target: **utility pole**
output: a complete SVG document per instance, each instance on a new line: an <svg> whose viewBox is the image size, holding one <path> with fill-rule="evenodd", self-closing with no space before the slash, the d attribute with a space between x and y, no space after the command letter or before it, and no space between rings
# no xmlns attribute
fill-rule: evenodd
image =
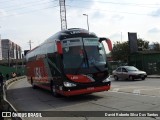
<svg viewBox="0 0 160 120"><path fill-rule="evenodd" d="M65 0L59 0L60 10L61 26L61 30L63 30L67 29L67 24L66 13Z"/></svg>
<svg viewBox="0 0 160 120"><path fill-rule="evenodd" d="M30 48L31 51L31 45L33 42L32 43L30 39L29 42L28 41Z"/></svg>

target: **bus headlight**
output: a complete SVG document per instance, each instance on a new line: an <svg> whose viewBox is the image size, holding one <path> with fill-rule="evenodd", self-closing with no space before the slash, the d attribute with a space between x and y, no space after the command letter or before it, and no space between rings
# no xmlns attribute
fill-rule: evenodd
<svg viewBox="0 0 160 120"><path fill-rule="evenodd" d="M64 86L67 87L75 87L76 85L76 84L68 82L63 82Z"/></svg>
<svg viewBox="0 0 160 120"><path fill-rule="evenodd" d="M103 83L111 81L109 76L108 78L102 81Z"/></svg>

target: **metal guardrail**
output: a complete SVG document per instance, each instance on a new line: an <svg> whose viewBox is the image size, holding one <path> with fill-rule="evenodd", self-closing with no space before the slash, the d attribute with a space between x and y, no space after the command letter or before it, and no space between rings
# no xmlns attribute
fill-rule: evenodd
<svg viewBox="0 0 160 120"><path fill-rule="evenodd" d="M6 112L12 112L10 113L14 112L17 113L17 111L11 103L7 100L6 93L7 89L10 84L14 82L22 79L26 77L24 76L20 76L22 77L17 77L6 81L3 86L3 100L1 100L2 105L3 109L2 113L3 111ZM25 120L23 118L17 117L12 118L14 117L5 117L7 118L3 118L1 119L8 120Z"/></svg>

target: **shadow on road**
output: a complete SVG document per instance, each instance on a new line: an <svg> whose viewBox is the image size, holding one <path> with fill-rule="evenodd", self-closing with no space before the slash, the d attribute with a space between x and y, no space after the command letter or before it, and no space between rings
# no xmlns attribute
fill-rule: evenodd
<svg viewBox="0 0 160 120"><path fill-rule="evenodd" d="M18 110L26 111L35 110L33 111L46 110L51 110L63 107L70 106L78 104L81 104L92 101L96 101L104 97L100 96L94 94L82 95L67 97L61 96L57 98L56 98L53 96L52 96L51 92L40 88L34 89L30 86L27 87L19 88L9 89L7 92L7 97L10 102L15 106L16 106Z"/></svg>

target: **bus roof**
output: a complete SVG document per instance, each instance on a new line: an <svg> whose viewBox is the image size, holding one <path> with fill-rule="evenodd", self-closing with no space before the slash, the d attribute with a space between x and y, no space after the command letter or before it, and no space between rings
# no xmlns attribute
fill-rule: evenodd
<svg viewBox="0 0 160 120"><path fill-rule="evenodd" d="M88 30L80 28L71 28L69 29L63 30L59 32L58 32L49 38L49 39L53 39L51 40L55 39L62 40L67 38L80 37L96 37L97 38L96 34L94 33L90 33Z"/></svg>
<svg viewBox="0 0 160 120"><path fill-rule="evenodd" d="M90 37L97 38L96 34L92 32L89 32L88 30L81 28L68 28L70 29L63 30L58 32L50 37L42 43L28 52L27 53L27 54L30 53L42 45L46 43L55 41L56 40L60 40L60 41L64 39L78 37Z"/></svg>

